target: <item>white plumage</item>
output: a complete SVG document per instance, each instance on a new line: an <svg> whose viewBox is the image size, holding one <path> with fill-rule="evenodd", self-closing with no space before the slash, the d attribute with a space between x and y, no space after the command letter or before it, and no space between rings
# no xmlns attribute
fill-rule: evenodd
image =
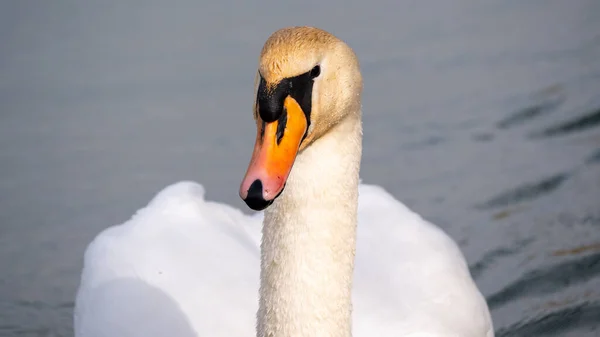
<svg viewBox="0 0 600 337"><path fill-rule="evenodd" d="M119 336L123 337L194 336L254 336L258 298L260 251L259 244L262 213L247 215L228 205L204 200L204 188L194 182L180 182L163 189L148 205L123 224L106 229L88 246L76 304L75 331L77 337ZM441 230L411 211L378 186L361 184L359 188L359 215L355 277L353 291L353 331L355 336L417 336L417 331L439 331L439 334L422 334L418 336L452 336L449 331L463 331L462 336L494 336L486 303L471 279L464 258L455 243Z"/></svg>

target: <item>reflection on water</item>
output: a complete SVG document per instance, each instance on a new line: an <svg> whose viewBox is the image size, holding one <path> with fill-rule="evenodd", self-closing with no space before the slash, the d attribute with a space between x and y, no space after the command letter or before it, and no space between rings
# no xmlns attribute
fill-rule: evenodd
<svg viewBox="0 0 600 337"><path fill-rule="evenodd" d="M210 3L183 1L175 6L158 0L126 2L112 1L76 2L0 2L0 267L0 336L72 336L72 308L85 247L102 228L124 221L167 184L188 178L204 184L208 198L246 209L237 196L237 187L250 155L254 130L250 109L256 61L263 42L278 27L300 24L320 26L345 38L360 56L365 82L362 180L384 186L403 202L439 225L460 243L479 286L488 299L498 336L597 336L600 328L600 164L600 2L591 0L470 1L332 2L258 5L232 0Z"/></svg>

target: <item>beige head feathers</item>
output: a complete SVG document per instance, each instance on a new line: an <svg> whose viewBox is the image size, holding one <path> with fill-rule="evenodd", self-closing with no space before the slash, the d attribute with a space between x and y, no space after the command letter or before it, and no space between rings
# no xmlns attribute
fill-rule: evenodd
<svg viewBox="0 0 600 337"><path fill-rule="evenodd" d="M295 160L303 151L347 117L360 118L360 97L362 90L362 80L357 59L351 48L345 43L328 32L313 27L292 27L279 30L272 34L265 43L261 53L256 81L254 115L257 122L257 139L249 167L240 188L240 196L252 209L260 210L269 206L282 191Z"/></svg>
<svg viewBox="0 0 600 337"><path fill-rule="evenodd" d="M362 79L357 58L352 49L344 42L326 31L312 27L287 27L274 32L266 41L260 55L258 72L265 80L269 87L278 84L282 79L289 78L306 73L318 65L320 69L320 76L314 80L312 91L312 105L310 113L310 126L306 138L301 145L301 150L307 146L346 116L347 113L360 111L360 107L351 106L360 100L360 96L362 92Z"/></svg>

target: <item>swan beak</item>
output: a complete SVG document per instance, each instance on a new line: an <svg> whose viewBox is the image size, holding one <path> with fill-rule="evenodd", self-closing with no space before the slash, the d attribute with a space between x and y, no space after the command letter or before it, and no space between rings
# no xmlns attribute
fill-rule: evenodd
<svg viewBox="0 0 600 337"><path fill-rule="evenodd" d="M282 115L276 120L267 124L257 115L257 138L250 163L240 188L240 196L251 209L259 211L268 207L282 192L298 152L301 143L307 131L307 120L304 112L296 100L288 95L284 101Z"/></svg>

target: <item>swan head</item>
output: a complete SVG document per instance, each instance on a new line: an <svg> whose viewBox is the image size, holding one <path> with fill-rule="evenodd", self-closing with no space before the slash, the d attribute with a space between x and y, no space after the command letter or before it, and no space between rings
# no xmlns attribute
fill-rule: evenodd
<svg viewBox="0 0 600 337"><path fill-rule="evenodd" d="M268 38L261 52L255 86L254 118L257 126L257 135L254 149L249 166L240 188L240 196L252 210L264 210L284 191L285 184L297 156L302 155L302 151L308 147L350 114L359 114L362 89L362 79L356 55L348 45L328 32L312 27L289 27L277 31Z"/></svg>

